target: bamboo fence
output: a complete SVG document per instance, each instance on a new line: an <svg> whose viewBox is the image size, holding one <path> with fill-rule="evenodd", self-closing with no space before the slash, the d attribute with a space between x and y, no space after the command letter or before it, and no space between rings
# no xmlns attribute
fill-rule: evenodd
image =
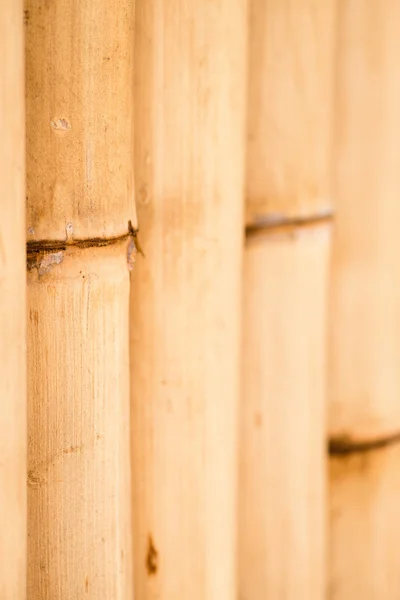
<svg viewBox="0 0 400 600"><path fill-rule="evenodd" d="M3 0L0 4L0 518L0 600L398 600L400 596L400 401L400 286L398 280L400 201L400 2L350 0L68 0ZM138 206L141 248L138 238L135 198Z"/></svg>
<svg viewBox="0 0 400 600"><path fill-rule="evenodd" d="M333 68L334 3L303 0L296 3L279 0L250 0L250 20L248 146L246 206L247 237L244 274L243 377L239 517L239 595L246 600L259 600L267 598L316 600L323 598L325 582L325 412L326 316L330 247L331 194L330 189L330 145Z"/></svg>
<svg viewBox="0 0 400 600"><path fill-rule="evenodd" d="M400 51L400 4L392 0L377 3L357 1L339 4L338 41L335 140L335 183L336 221L333 252L331 298L330 375L329 379L330 413L329 418L331 463L330 468L331 540L329 599L352 600L356 598L393 600L400 597L399 509L400 505L399 448L391 444L399 441L400 421L399 391L400 387L400 332L399 328L400 288L397 272L400 247L397 225L400 220L399 184L400 162L400 72L398 66Z"/></svg>
<svg viewBox="0 0 400 600"><path fill-rule="evenodd" d="M0 2L0 54L2 58L0 69L0 405L1 409L0 422L0 600L19 600L24 597L26 570L26 414L26 330L25 239L25 176L24 157L25 137L24 118L23 25L21 17L22 4L19 0Z"/></svg>
<svg viewBox="0 0 400 600"><path fill-rule="evenodd" d="M145 259L138 260L134 270L131 303L133 515L134 527L134 582L136 598L233 600L236 596L236 550L237 416L239 385L240 292L242 247L244 142L246 2L242 0L216 0L212 2L194 2L190 0L138 0L136 17L135 78L135 177L140 231Z"/></svg>
<svg viewBox="0 0 400 600"><path fill-rule="evenodd" d="M58 0L44 3L28 0L25 9L26 39L28 288L28 387L29 391L28 538L28 594L30 600L124 599L131 598L132 566L130 525L129 402L129 262L133 244L128 239L128 220L135 220L132 164L133 28L134 6L132 0Z"/></svg>

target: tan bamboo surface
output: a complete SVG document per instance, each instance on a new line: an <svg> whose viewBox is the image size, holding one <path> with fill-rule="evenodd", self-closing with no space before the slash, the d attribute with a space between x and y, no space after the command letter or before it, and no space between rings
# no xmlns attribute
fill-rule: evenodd
<svg viewBox="0 0 400 600"><path fill-rule="evenodd" d="M400 245L397 225L400 219L399 186L400 158L400 73L398 69L400 6L395 0L385 0L378 3L353 2L340 4L338 38L335 161L335 200L337 208L334 242L331 295L330 394L330 452L335 455L331 459L331 545L329 591L329 600L349 600L354 598L396 600L400 595L400 566L398 512L400 504L399 469L400 451L395 444L400 440L400 367L400 281L397 274Z"/></svg>
<svg viewBox="0 0 400 600"><path fill-rule="evenodd" d="M247 223L265 225L289 218L299 219L330 214L332 208L331 201L326 189L329 167L326 157L326 149L330 142L330 133L325 123L330 119L332 100L332 41L335 0L249 0L250 10L250 68L248 118L249 122L246 219Z"/></svg>
<svg viewBox="0 0 400 600"><path fill-rule="evenodd" d="M129 421L129 267L134 255L132 241L128 241L128 219L135 225L132 166L133 134L133 2L126 0L103 2L99 0L36 2L29 0L25 6L27 102L28 254L28 384L29 388L28 547L28 592L30 600L132 598L132 580Z"/></svg>
<svg viewBox="0 0 400 600"><path fill-rule="evenodd" d="M400 37L397 32L400 19L400 4L393 0L366 4L359 0L341 5L339 20L337 112L335 128L336 146L335 200L337 205L332 283L332 332L330 378L330 434L344 443L367 442L400 433L400 368L400 279L396 276L400 246L397 224L400 220L399 184L400 156L400 75L397 58L400 52Z"/></svg>
<svg viewBox="0 0 400 600"><path fill-rule="evenodd" d="M339 456L331 458L330 471L330 517L332 525L330 539L330 570L328 600L353 600L358 597L367 600L397 600L400 596L399 540L400 536L399 509L400 487L400 445L390 446L345 457Z"/></svg>
<svg viewBox="0 0 400 600"><path fill-rule="evenodd" d="M330 158L334 70L333 63L335 17L334 2L252 0L250 16L249 146L247 176L247 238L244 275L243 364L243 385L241 418L239 522L239 597L244 600L285 599L322 600L325 588L325 477L326 329L330 251L330 217L331 213Z"/></svg>
<svg viewBox="0 0 400 600"><path fill-rule="evenodd" d="M134 0L58 0L43 3L32 0L25 0L27 83L27 158L28 162L27 181L27 216L30 227L29 240L64 240L66 223L73 223L74 239L109 238L126 233L127 223L134 212L132 167L128 158L132 152L132 131L130 111L127 107L131 101L132 91L129 86L132 76L132 15L134 11Z"/></svg>
<svg viewBox="0 0 400 600"><path fill-rule="evenodd" d="M133 510L135 550L134 577L136 597L142 599L235 600L236 592L237 411L239 390L239 361L241 260L243 240L243 174L247 8L245 0L216 0L212 3L187 0L138 0L136 14L135 83L135 172L141 241L146 258L137 261L133 277L131 304Z"/></svg>
<svg viewBox="0 0 400 600"><path fill-rule="evenodd" d="M0 299L0 523L0 599L5 600L25 600L26 578L26 392L26 316L25 247L25 181L24 154L25 139L24 118L24 87L22 3L18 0L3 0L0 4L0 53L2 57L0 72Z"/></svg>
<svg viewBox="0 0 400 600"><path fill-rule="evenodd" d="M324 430L325 358L324 350L330 237L329 227L324 225L309 228L249 238L245 254L244 350L244 385L242 415L242 443L241 460L239 561L240 577L240 597L245 600L284 599L322 599L325 582L325 490L324 486L325 456Z"/></svg>

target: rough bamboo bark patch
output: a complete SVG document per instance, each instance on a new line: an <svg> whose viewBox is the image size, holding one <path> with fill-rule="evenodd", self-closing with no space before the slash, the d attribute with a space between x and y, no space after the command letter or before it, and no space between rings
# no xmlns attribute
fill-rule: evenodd
<svg viewBox="0 0 400 600"><path fill-rule="evenodd" d="M324 498L325 426L325 327L330 236L329 220L331 215L330 158L334 38L334 2L264 0L250 0L249 126L247 179L247 236L244 279L244 383L241 412L239 535L240 558L239 563L240 597L249 600L310 598L320 600L324 592L325 556Z"/></svg>
<svg viewBox="0 0 400 600"><path fill-rule="evenodd" d="M26 579L26 358L25 353L26 337L25 333L26 317L25 247L24 140L24 88L22 3L18 0L4 0L0 5L0 53L2 57L0 69L0 291L0 596L2 600L21 600L25 599Z"/></svg>
<svg viewBox="0 0 400 600"><path fill-rule="evenodd" d="M324 544L325 494L324 478L325 452L324 418L326 309L330 238L329 224L249 238L245 253L244 306L244 400L242 408L240 479L240 541L239 545L240 599L263 600L268 597L319 600L323 597L325 568Z"/></svg>
<svg viewBox="0 0 400 600"><path fill-rule="evenodd" d="M330 542L331 566L328 593L329 600L352 600L356 598L362 598L366 600L397 600L400 596L400 573L399 548L400 528L398 516L400 492L400 446L396 445L370 451L356 453L345 457L339 456L331 458L330 471L330 516L332 528Z"/></svg>
<svg viewBox="0 0 400 600"><path fill-rule="evenodd" d="M397 508L400 504L399 471L399 448L387 446L399 444L400 434L400 328L400 279L398 273L400 206L399 202L400 140L400 74L398 70L400 5L392 0L377 3L340 3L337 70L335 200L337 204L331 291L331 329L329 393L330 452L337 455L331 459L331 545L329 598L336 600L355 598L396 600L400 593L400 557L398 546Z"/></svg>
<svg viewBox="0 0 400 600"><path fill-rule="evenodd" d="M128 237L128 219L135 223L133 208L132 146L133 80L133 4L130 0L39 3L27 0L25 14L27 55L26 66L27 87L28 343L29 419L28 502L29 511L28 590L31 600L79 598L125 600L132 596L131 521L129 447L129 270L134 248Z"/></svg>
<svg viewBox="0 0 400 600"><path fill-rule="evenodd" d="M235 541L237 409L239 382L239 333L243 189L246 1L240 0L218 0L211 3L171 0L138 0L137 8L135 112L136 116L135 169L141 236L146 258L135 265L131 310L132 402L133 437L132 444L134 487L133 499L135 554L134 580L136 596L141 599L231 600L236 597L236 545Z"/></svg>
<svg viewBox="0 0 400 600"><path fill-rule="evenodd" d="M400 221L399 184L400 156L400 75L397 58L400 52L398 29L400 18L400 5L392 0L366 5L360 1L341 5L339 24L337 116L336 121L336 151L335 196L337 204L332 283L332 331L330 377L330 433L338 442L349 443L369 442L400 432L400 368L400 278L398 274L398 258L400 251L400 240L397 227Z"/></svg>

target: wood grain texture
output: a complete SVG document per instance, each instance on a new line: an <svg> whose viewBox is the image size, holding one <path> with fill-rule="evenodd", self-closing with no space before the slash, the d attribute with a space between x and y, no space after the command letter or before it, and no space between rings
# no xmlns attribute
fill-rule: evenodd
<svg viewBox="0 0 400 600"><path fill-rule="evenodd" d="M81 250L69 249L52 255L55 261L48 267L48 254L44 255L48 271L43 272L44 266L28 271L28 326L29 444L28 497L29 515L29 556L28 591L30 600L47 600L77 598L96 600L127 600L132 598L132 584L130 508L128 343L129 339L129 275L127 270L124 243L103 248Z"/></svg>
<svg viewBox="0 0 400 600"><path fill-rule="evenodd" d="M331 118L333 94L333 39L335 24L334 0L250 0L249 95L248 119L249 133L247 171L247 195L246 224L268 223L287 218L297 218L329 213L333 206L328 184L330 166L327 150L331 137Z"/></svg>
<svg viewBox="0 0 400 600"><path fill-rule="evenodd" d="M329 579L328 600L353 600L358 597L367 600L397 600L400 596L400 555L399 551L400 525L398 516L400 499L400 445L394 445L383 449L360 453L345 458L335 457L330 459L330 517L331 523L330 558L331 569Z"/></svg>
<svg viewBox="0 0 400 600"><path fill-rule="evenodd" d="M330 239L330 225L249 238L246 247L244 269L243 391L241 408L239 524L239 600L263 600L270 597L279 600L322 600L325 587L325 384L325 341Z"/></svg>
<svg viewBox="0 0 400 600"><path fill-rule="evenodd" d="M141 241L146 258L137 262L133 276L131 304L133 510L134 514L135 563L134 576L136 597L145 600L186 598L192 600L234 600L236 596L236 543L237 407L239 388L239 352L241 261L243 232L243 196L246 4L245 0L217 0L213 2L193 2L189 0L138 0L137 5L135 111L136 116L135 169Z"/></svg>
<svg viewBox="0 0 400 600"><path fill-rule="evenodd" d="M22 3L18 0L4 0L0 5L0 53L2 57L0 68L0 318L0 599L5 600L25 600L26 558L26 391L26 293L25 270L25 227L24 104L23 40Z"/></svg>
<svg viewBox="0 0 400 600"><path fill-rule="evenodd" d="M134 0L60 0L49 2L25 1L27 120L27 223L29 240L53 239L65 239L67 225L71 224L74 237L78 239L97 237L107 238L127 233L128 220L135 222L133 167L132 151L133 147L132 127L133 105L133 28Z"/></svg>
<svg viewBox="0 0 400 600"><path fill-rule="evenodd" d="M399 185L400 159L400 75L397 58L400 52L400 5L394 0L365 4L360 0L340 4L338 51L338 78L336 130L335 182L336 220L334 243L331 310L330 415L329 423L331 436L353 442L370 441L400 432L400 405L399 401L400 379L400 278L398 274L398 258L400 251L400 239L396 228L400 220Z"/></svg>

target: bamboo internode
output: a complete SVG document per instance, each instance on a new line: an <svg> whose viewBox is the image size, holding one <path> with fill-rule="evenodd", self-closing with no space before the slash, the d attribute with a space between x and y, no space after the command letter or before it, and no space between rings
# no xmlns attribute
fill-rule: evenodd
<svg viewBox="0 0 400 600"><path fill-rule="evenodd" d="M356 442L370 441L400 432L399 371L400 337L397 325L400 314L400 282L396 276L400 246L397 225L400 220L400 207L398 186L400 161L400 75L397 58L400 52L400 37L397 32L400 21L400 5L394 0L368 4L368 10L361 0L342 5L339 18L338 79L336 103L335 144L336 150L335 187L336 217L333 260L331 312L332 318L329 394L330 398L330 437Z"/></svg>
<svg viewBox="0 0 400 600"><path fill-rule="evenodd" d="M218 0L210 3L187 0L137 0L135 63L135 173L141 236L146 258L135 265L131 302L133 508L134 514L135 563L134 576L136 598L143 599L233 600L236 596L236 560L237 406L239 387L239 331L241 264L243 229L243 190L246 2L242 0Z"/></svg>
<svg viewBox="0 0 400 600"><path fill-rule="evenodd" d="M330 243L331 190L330 185L330 150L334 69L333 59L335 18L334 2L263 0L250 0L250 57L246 226L248 234L245 257L244 292L243 374L239 524L239 560L240 596L249 600L261 600L265 598L321 600L325 587L325 475L326 329Z"/></svg>
<svg viewBox="0 0 400 600"><path fill-rule="evenodd" d="M96 600L115 598L124 600L132 597L131 519L129 443L129 270L133 257L133 242L128 240L129 219L135 227L132 153L133 135L133 3L129 0L105 2L98 0L73 1L59 0L49 3L27 2L25 13L26 37L27 119L28 336L29 428L28 502L29 511L28 592L31 600L86 598Z"/></svg>
<svg viewBox="0 0 400 600"><path fill-rule="evenodd" d="M25 144L23 46L22 3L18 0L3 0L0 4L0 54L2 58L0 70L0 384L0 600L24 600L26 596L26 451L26 330L25 237L25 185L24 148Z"/></svg>
<svg viewBox="0 0 400 600"><path fill-rule="evenodd" d="M301 230L249 237L246 247L244 289L244 388L241 420L240 509L239 565L241 597L251 600L263 600L267 598L321 600L325 584L325 488L324 483L325 461L324 424L326 311L330 236L330 225L319 225Z"/></svg>
<svg viewBox="0 0 400 600"><path fill-rule="evenodd" d="M400 4L393 0L366 3L358 0L340 4L339 19L335 137L335 193L336 211L330 307L329 421L331 460L330 476L331 540L329 599L350 600L354 598L396 600L400 594L400 564L398 548L399 527L397 514L400 503L399 473L400 405L399 399L400 379L399 361L400 351L399 319L400 315L400 281L397 273L400 248L398 225L400 218L399 188L400 154L400 72L397 64L400 51Z"/></svg>
<svg viewBox="0 0 400 600"><path fill-rule="evenodd" d="M330 143L330 128L326 126L331 120L332 98L333 47L335 0L249 0L250 7L249 82L248 123L249 127L247 173L246 224L273 224L289 218L304 219L329 215L332 210L331 198L326 184L329 179L330 163L327 159L327 148Z"/></svg>

